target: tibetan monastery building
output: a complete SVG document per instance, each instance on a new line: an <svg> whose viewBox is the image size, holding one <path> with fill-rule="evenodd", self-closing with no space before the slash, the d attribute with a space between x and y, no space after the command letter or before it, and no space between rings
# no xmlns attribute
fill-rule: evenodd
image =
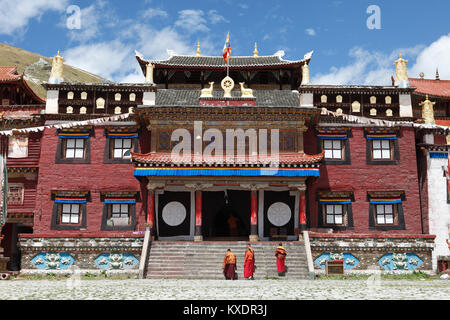
<svg viewBox="0 0 450 320"><path fill-rule="evenodd" d="M257 253L273 255L272 250L281 240L291 247L291 278L307 277L326 272L328 262L342 262L345 272L369 272L376 269L388 272L433 271L434 234L431 227L427 189L417 151L423 149L434 152L436 144L421 145L421 122L415 109L425 98L416 94L406 72L406 59L396 60L396 82L391 86L310 85L309 67L313 52L308 53L301 60L286 60L282 51L270 56L259 56L256 47L253 56L230 57L227 65L222 57L202 56L199 49L194 56L181 56L172 52L168 60L148 60L137 52L136 57L146 80L138 84L112 83L69 83L64 81L63 60L58 54L53 61L52 74L46 87L45 111L35 113L42 126L38 132L39 158L36 166L24 158L20 161L7 158L8 171L11 163L10 183L22 183L22 193L15 191L15 199L34 206L23 210L8 202L8 221L17 212L31 214L32 220L17 221L20 226L29 225L27 230L7 225L3 245L11 259L10 269L27 273L46 272L68 272L73 265L91 272L111 271L135 273L143 277L184 277L189 272L177 265L181 259L191 266L202 265L198 253L219 248L220 253L211 250L211 259L220 264L203 274L190 270L199 277L222 277L219 270L227 246L240 249L249 241L254 243ZM164 266L158 264L158 250L164 250L173 261ZM35 134L24 130L30 157ZM0 92L11 99L11 87ZM33 181L22 178L33 172ZM440 134L448 134L448 127L442 127ZM439 152L449 150L440 145Z"/></svg>

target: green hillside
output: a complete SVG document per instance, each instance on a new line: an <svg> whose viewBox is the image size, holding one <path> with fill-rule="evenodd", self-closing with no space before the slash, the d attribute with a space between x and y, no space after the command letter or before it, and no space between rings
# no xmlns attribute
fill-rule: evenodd
<svg viewBox="0 0 450 320"><path fill-rule="evenodd" d="M46 95L45 90L42 86L42 83L47 82L51 71L51 60L48 58L38 54L26 51L16 47L0 43L0 66L12 66L17 65L19 74L20 73L25 70L25 78L32 89L40 96L44 98ZM68 82L79 82L100 83L106 81L106 80L98 76L77 68L64 65L64 79Z"/></svg>

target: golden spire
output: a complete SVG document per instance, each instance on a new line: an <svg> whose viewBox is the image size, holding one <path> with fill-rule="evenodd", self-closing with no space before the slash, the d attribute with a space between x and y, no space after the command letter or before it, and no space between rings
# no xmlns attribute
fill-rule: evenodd
<svg viewBox="0 0 450 320"><path fill-rule="evenodd" d="M200 44L199 40L197 44L196 56L199 57L201 56Z"/></svg>
<svg viewBox="0 0 450 320"><path fill-rule="evenodd" d="M258 57L259 51L258 53L257 44L255 41L255 47L253 48L255 48L253 53L254 55L254 57Z"/></svg>

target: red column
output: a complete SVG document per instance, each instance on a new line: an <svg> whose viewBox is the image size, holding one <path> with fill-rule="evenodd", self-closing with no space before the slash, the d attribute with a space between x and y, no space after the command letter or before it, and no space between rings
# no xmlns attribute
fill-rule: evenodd
<svg viewBox="0 0 450 320"><path fill-rule="evenodd" d="M149 190L148 193L148 199L147 218L147 224L149 224L151 229L154 230L155 218L155 203L154 192L153 190Z"/></svg>
<svg viewBox="0 0 450 320"><path fill-rule="evenodd" d="M257 218L258 203L257 202L257 190L252 190L251 193L251 228L250 241L258 241Z"/></svg>
<svg viewBox="0 0 450 320"><path fill-rule="evenodd" d="M202 233L202 191L200 190L196 190L195 193L195 233L194 240L197 241L201 241L203 240Z"/></svg>
<svg viewBox="0 0 450 320"><path fill-rule="evenodd" d="M299 222L300 226L300 231L302 231L306 230L307 219L306 218L306 191L304 190L300 190L299 203L299 218L300 218Z"/></svg>

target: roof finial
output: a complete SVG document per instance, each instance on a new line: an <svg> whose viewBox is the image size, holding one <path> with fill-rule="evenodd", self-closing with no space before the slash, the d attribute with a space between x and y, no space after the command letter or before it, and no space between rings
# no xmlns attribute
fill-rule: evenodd
<svg viewBox="0 0 450 320"><path fill-rule="evenodd" d="M198 41L197 45L196 56L199 57L201 56L200 42Z"/></svg>
<svg viewBox="0 0 450 320"><path fill-rule="evenodd" d="M52 84L57 84L63 82L64 82L63 69L63 64L65 60L64 58L60 56L60 52L58 49L57 55L53 58L52 59L52 67L50 76L48 82Z"/></svg>
<svg viewBox="0 0 450 320"><path fill-rule="evenodd" d="M440 81L440 77L439 72L437 67L436 69L436 81Z"/></svg>
<svg viewBox="0 0 450 320"><path fill-rule="evenodd" d="M394 62L396 69L394 85L402 88L406 88L410 87L410 84L407 71L407 66L408 60L403 60L401 52L399 55L399 59Z"/></svg>
<svg viewBox="0 0 450 320"><path fill-rule="evenodd" d="M255 47L253 48L255 48L253 53L254 55L254 57L258 57L259 51L258 53L257 44L255 41Z"/></svg>

